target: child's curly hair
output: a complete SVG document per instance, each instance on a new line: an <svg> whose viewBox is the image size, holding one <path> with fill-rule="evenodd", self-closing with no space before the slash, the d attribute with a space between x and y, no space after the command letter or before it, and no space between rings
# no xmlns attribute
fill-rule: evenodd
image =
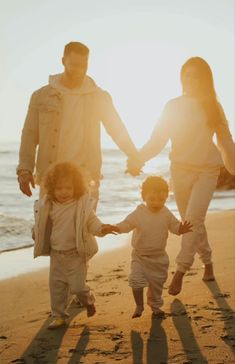
<svg viewBox="0 0 235 364"><path fill-rule="evenodd" d="M59 163L53 166L46 174L44 178L43 185L49 199L55 200L54 193L55 188L58 181L62 179L66 179L71 180L74 188L74 199L78 200L79 198L87 192L87 187L83 175L81 171L75 164L68 162L62 162L64 163Z"/></svg>
<svg viewBox="0 0 235 364"><path fill-rule="evenodd" d="M169 191L169 187L167 182L160 176L148 176L142 184L141 189L141 195L144 200L144 198L146 193L151 190L162 190L167 192L167 195Z"/></svg>

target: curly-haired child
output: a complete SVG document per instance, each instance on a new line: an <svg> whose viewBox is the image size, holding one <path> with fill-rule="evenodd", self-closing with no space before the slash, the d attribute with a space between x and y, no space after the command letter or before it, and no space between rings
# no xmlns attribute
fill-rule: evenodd
<svg viewBox="0 0 235 364"><path fill-rule="evenodd" d="M96 312L94 303L95 299L86 282L88 260L98 251L98 247L94 235L100 236L104 236L103 227L105 227L96 215L93 209L95 202L90 196L87 190L82 173L77 167L71 163L65 162L56 165L49 170L44 179L44 184L45 194L35 205L35 219L34 236L35 240L34 257L45 255L50 255L50 269L49 280L51 304L51 308L54 319L49 325L48 329L55 329L66 324L66 318L68 315L66 311L68 292L76 295L79 300L86 308L88 317L93 316Z"/></svg>

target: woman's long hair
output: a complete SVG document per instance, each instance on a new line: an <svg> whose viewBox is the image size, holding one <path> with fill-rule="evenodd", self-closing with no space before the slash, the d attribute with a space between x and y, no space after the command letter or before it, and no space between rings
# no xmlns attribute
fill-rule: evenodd
<svg viewBox="0 0 235 364"><path fill-rule="evenodd" d="M193 67L198 70L199 80L200 84L198 93L194 96L197 97L203 108L207 116L207 121L210 128L215 131L222 121L222 117L219 104L218 102L214 85L213 77L211 69L209 65L205 60L200 57L192 57L187 60L184 64L181 69L181 81L183 89L183 93L185 93L184 76L186 71L188 67Z"/></svg>

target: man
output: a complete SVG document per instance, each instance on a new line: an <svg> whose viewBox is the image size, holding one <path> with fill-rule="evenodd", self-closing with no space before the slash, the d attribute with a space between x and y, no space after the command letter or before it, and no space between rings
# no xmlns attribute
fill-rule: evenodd
<svg viewBox="0 0 235 364"><path fill-rule="evenodd" d="M65 46L62 61L64 73L49 77L49 84L34 92L32 96L22 133L17 171L19 186L22 192L28 196L32 196L31 187L35 188L35 182L40 185L46 170L55 162L70 161L84 168L89 175L90 180L94 181L97 199L99 182L101 175L101 163L100 122L102 122L107 132L122 151L138 165L138 156L137 151L128 134L126 129L113 105L110 95L97 86L87 74L89 51L86 45L78 42L70 42ZM36 176L34 181L34 171Z"/></svg>

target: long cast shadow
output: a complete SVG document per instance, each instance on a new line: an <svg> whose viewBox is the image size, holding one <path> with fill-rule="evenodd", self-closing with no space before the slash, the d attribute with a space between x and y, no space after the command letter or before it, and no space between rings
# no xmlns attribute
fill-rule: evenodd
<svg viewBox="0 0 235 364"><path fill-rule="evenodd" d="M76 348L72 349L73 354L68 363L69 364L76 364L80 363L80 359L85 355L85 349L87 346L89 341L90 333L89 328L85 326L80 336L80 338L76 346Z"/></svg>
<svg viewBox="0 0 235 364"><path fill-rule="evenodd" d="M146 361L143 359L144 343L140 333L136 331L131 330L131 339L133 358L133 364L154 364L167 363L168 359L168 351L167 338L164 330L161 326L163 319L152 318L151 328L150 331L149 336L147 340L147 356Z"/></svg>
<svg viewBox="0 0 235 364"><path fill-rule="evenodd" d="M171 312L174 325L178 333L188 360L191 361L194 355L196 356L197 362L202 363L208 363L207 359L203 355L201 352L193 332L191 324L189 319L186 313L186 308L179 299L175 299L171 305Z"/></svg>
<svg viewBox="0 0 235 364"><path fill-rule="evenodd" d="M221 335L221 339L228 345L231 351L235 354L235 321L234 312L226 300L226 297L229 297L229 295L225 293L222 293L221 290L216 281L209 282L203 282L205 283L213 295L213 296L216 301L218 308L215 308L207 306L204 308L208 310L213 310L219 312L224 315L221 318L222 321L224 321L224 328L225 334Z"/></svg>
<svg viewBox="0 0 235 364"><path fill-rule="evenodd" d="M81 312L83 309L70 306L68 310L69 314L68 325L60 328L56 330L47 330L48 326L51 321L51 316L46 320L38 332L33 338L24 352L21 356L21 360L26 364L41 364L45 363L55 364L57 363L60 346L69 324L77 314ZM82 341L82 347L84 351L84 341Z"/></svg>

